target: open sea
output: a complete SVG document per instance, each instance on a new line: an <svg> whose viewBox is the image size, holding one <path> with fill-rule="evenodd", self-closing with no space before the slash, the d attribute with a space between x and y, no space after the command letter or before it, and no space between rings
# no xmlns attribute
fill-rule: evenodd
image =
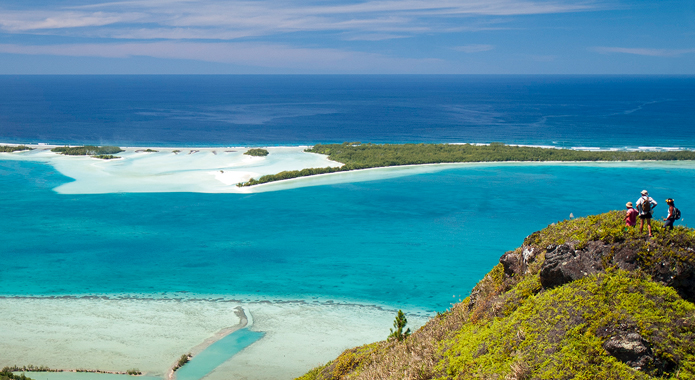
<svg viewBox="0 0 695 380"><path fill-rule="evenodd" d="M504 252L520 245L524 237L558 220L623 208L627 201L636 201L643 187L659 202L656 215L665 216L664 198L674 197L686 224L695 213L695 178L692 164L624 165L480 165L380 180L309 187L254 194L120 193L89 195L60 195L52 189L72 180L45 163L0 160L0 296L12 296L219 297L242 300L308 300L361 303L428 312L442 311L467 294ZM247 146L295 145L351 141L382 143L456 142L519 144L599 148L695 148L695 77L551 76L0 76L0 141L5 143L110 144L125 146Z"/></svg>

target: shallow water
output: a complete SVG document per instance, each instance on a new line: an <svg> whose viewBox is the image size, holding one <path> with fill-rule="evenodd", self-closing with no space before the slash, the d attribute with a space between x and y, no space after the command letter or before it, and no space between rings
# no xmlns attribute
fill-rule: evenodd
<svg viewBox="0 0 695 380"><path fill-rule="evenodd" d="M178 193L70 195L56 194L52 189L70 180L43 163L0 161L0 198L6 217L0 220L4 264L0 271L0 294L53 296L94 294L121 297L221 297L242 300L281 300L294 299L367 303L414 310L440 311L467 294L475 283L496 263L501 254L520 245L524 237L554 221L622 208L626 201L636 201L642 188L648 188L655 199L662 203L655 212L666 215L662 200L672 196L684 214L683 224L689 221L689 210L695 209L695 180L692 169L674 164L634 166L511 165L462 167L383 180L334 184L254 194L204 194Z"/></svg>
<svg viewBox="0 0 695 380"><path fill-rule="evenodd" d="M248 328L244 328L224 337L207 348L199 354L195 356L186 364L176 372L176 380L197 380L202 378L236 354L257 341L263 337L264 333L250 330Z"/></svg>
<svg viewBox="0 0 695 380"><path fill-rule="evenodd" d="M158 377L146 376L135 376L99 373L75 372L24 372L29 377L35 380L162 380ZM15 374L21 374L22 372L15 372Z"/></svg>

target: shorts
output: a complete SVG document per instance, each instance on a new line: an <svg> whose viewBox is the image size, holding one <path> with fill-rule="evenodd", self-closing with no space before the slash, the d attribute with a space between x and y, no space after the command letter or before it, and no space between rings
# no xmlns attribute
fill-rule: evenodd
<svg viewBox="0 0 695 380"><path fill-rule="evenodd" d="M648 220L652 219L652 215L651 213L647 213L649 214L639 215L640 220L641 219L644 220Z"/></svg>

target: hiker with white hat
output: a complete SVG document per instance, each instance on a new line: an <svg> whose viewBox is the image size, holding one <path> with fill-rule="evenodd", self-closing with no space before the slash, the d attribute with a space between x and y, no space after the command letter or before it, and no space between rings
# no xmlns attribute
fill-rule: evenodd
<svg viewBox="0 0 695 380"><path fill-rule="evenodd" d="M653 209L657 206L657 202L652 198L651 198L648 193L646 189L641 192L641 196L636 203L637 209L639 213L640 223L640 233L644 232L643 231L644 221L647 221L648 232L648 236L651 237L652 235L651 221L652 217Z"/></svg>
<svg viewBox="0 0 695 380"><path fill-rule="evenodd" d="M639 215L638 211L633 208L633 203L631 202L627 202L626 207L627 207L626 218L625 216L626 227L632 227L636 226L636 221L638 213Z"/></svg>

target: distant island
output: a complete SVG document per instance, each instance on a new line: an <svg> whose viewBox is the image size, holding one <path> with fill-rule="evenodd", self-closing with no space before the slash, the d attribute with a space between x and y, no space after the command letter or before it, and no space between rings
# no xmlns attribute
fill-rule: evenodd
<svg viewBox="0 0 695 380"><path fill-rule="evenodd" d="M263 157L261 156L266 156L270 153L265 149L259 148L253 148L248 150L243 154L251 156L256 156Z"/></svg>
<svg viewBox="0 0 695 380"><path fill-rule="evenodd" d="M86 146L74 147L65 146L63 147L58 147L51 149L51 151L65 155L80 156L90 155L94 158L105 159L113 159L119 157L112 155L124 151L120 147L114 146L98 146L84 145Z"/></svg>
<svg viewBox="0 0 695 380"><path fill-rule="evenodd" d="M308 372L299 380L368 379L420 380L430 379L693 379L695 375L695 230L681 227L666 232L661 222L654 221L657 231L652 239L625 226L623 210L555 223L527 237L520 247L501 256L500 261L475 287L466 299L434 317L412 335L373 343L347 350L335 359ZM394 327L403 327L404 323L394 323Z"/></svg>
<svg viewBox="0 0 695 380"><path fill-rule="evenodd" d="M0 152L12 152L29 150L33 150L35 148L31 148L24 145L20 145L18 146L0 146Z"/></svg>
<svg viewBox="0 0 695 380"><path fill-rule="evenodd" d="M238 188L299 177L372 168L424 164L480 162L508 162L512 161L527 162L563 162L576 161L580 162L605 161L635 161L639 160L658 161L695 160L695 151L648 152L644 151L585 151L565 149L513 146L497 143L486 145L458 144L377 144L354 142L348 142L341 144L318 144L304 151L327 155L329 159L345 165L338 167L328 167L286 171L261 177L237 184Z"/></svg>

